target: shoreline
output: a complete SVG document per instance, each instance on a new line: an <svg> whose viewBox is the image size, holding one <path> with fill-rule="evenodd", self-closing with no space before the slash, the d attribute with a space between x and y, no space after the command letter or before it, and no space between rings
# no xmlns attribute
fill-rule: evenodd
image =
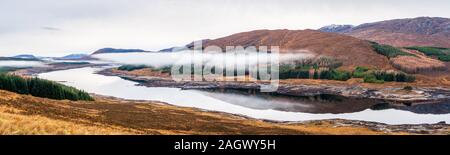
<svg viewBox="0 0 450 155"><path fill-rule="evenodd" d="M262 119L258 119L250 117L244 115L234 114L218 111L206 110L198 108L190 107L182 107L159 101L141 100L132 100L103 95L93 94L95 98L107 99L116 100L122 102L129 102L148 103L161 105L179 108L184 109L192 109L196 111L205 112L209 113L216 114L226 117L235 118L252 121L259 121L281 125L317 125L328 124L332 126L332 128L347 127L361 127L369 129L374 131L381 132L388 134L397 133L420 134L440 134L445 133L450 134L450 124L446 124L445 122L441 122L433 124L407 124L393 125L382 123L366 121L356 120L334 119L313 120L305 121L278 121Z"/></svg>
<svg viewBox="0 0 450 155"><path fill-rule="evenodd" d="M394 126L354 121L350 123L344 120L331 120L300 122L278 123L246 118L225 113L204 111L193 108L179 107L151 101L139 101L119 99L113 97L95 96L95 101L80 101L54 100L23 95L0 90L0 116L9 126L2 125L0 129L3 134L23 134L27 135L42 134L63 135L67 134L108 135L219 135L335 135L410 135L419 134L446 135L450 133L450 125L442 124L428 125ZM31 121L40 123L29 123Z"/></svg>
<svg viewBox="0 0 450 155"><path fill-rule="evenodd" d="M333 122L337 124L341 124L342 126L353 125L361 125L366 127L373 128L378 130L399 131L414 131L415 133L428 132L423 130L418 132L417 129L428 129L439 128L440 125L449 126L448 122L441 122L433 124L408 124L392 125L383 123L357 120L333 119L316 120L304 121L276 121L272 120L258 119L246 116L236 114L232 114L218 111L212 111L204 110L199 108L195 108L195 109L203 111L223 113L226 114L246 118L246 119L261 120L267 122L280 123L284 124L299 123L299 124L306 123L315 123L323 121L329 122ZM204 82L200 82L200 84L197 82L191 83L187 82L177 83L173 81L162 78L156 77L144 77L125 75L117 73L112 72L111 73L112 69L105 69L96 73L98 74L108 76L117 76L126 80L134 81L139 83L138 85L149 87L171 87L185 89L205 89L210 88L227 89L229 88L220 87L224 85L215 85L213 87L208 86L209 82L206 82L206 87L201 84L205 84ZM434 100L413 100L417 102L413 104L432 104L443 100ZM388 104L398 105L399 103L403 105L405 103L404 101L400 102L395 100ZM249 87L249 85L238 85L244 87L238 87L241 89L243 88L254 89L253 87ZM316 91L315 93L307 94L308 95L314 95L322 93ZM242 83L233 83L233 86L237 85ZM255 84L251 84L250 86L255 86ZM445 90L444 93L448 93ZM346 97L352 97L351 95ZM216 84L219 82L214 82Z"/></svg>
<svg viewBox="0 0 450 155"><path fill-rule="evenodd" d="M442 122L434 124L417 124L413 125L409 124L397 125L392 125L381 123L365 121L354 120L334 119L323 120L301 121L295 121L291 122L287 121L275 121L271 120L257 119L241 115L233 114L217 111L210 111L202 109L196 108L191 108L181 107L175 106L170 104L157 101L144 101L130 100L118 98L110 96L106 96L95 94L92 95L96 97L112 99L117 100L121 102L142 102L168 106L180 108L192 109L196 111L202 112L213 113L222 115L226 117L239 118L247 120L258 121L283 125L297 124L298 125L325 124L324 123L333 125L333 127L362 127L367 128L371 130L376 131L387 133L401 132L413 134L442 134L447 132L450 126L447 122ZM105 69L95 73L107 76L117 76L123 78L127 80L132 80L140 83L144 86L152 86L148 84L142 84L143 81L149 78L142 79L137 76L133 77L134 76L122 75L111 72L111 69ZM87 66L81 65L73 65L69 67L63 67L51 69L38 69L39 73L61 70L65 70L62 68L68 68L73 69L86 67L90 67L101 66L92 64ZM37 73L36 69L30 69L33 71L27 70L20 72L22 73ZM162 81L166 83L166 80L159 78L154 78L156 82ZM192 89L192 85L186 85L189 87L184 87L184 89ZM200 86L194 85L193 89L198 89ZM26 75L31 75L29 74L23 74Z"/></svg>
<svg viewBox="0 0 450 155"><path fill-rule="evenodd" d="M279 89L272 94L291 96L301 96L332 95L353 98L363 98L381 100L390 104L406 104L410 105L415 104L423 104L436 103L446 101L450 101L450 89L446 88L432 87L418 87L409 92L405 92L404 88L398 87L376 88L369 88L361 86L330 85L320 84L287 84L282 81L279 86ZM171 79L162 77L129 75L123 72L118 72L111 68L99 71L97 74L108 76L117 76L121 78L139 83L139 85L149 87L167 87L185 89L233 89L253 91L259 90L261 84L254 82L208 82L188 81L176 82Z"/></svg>

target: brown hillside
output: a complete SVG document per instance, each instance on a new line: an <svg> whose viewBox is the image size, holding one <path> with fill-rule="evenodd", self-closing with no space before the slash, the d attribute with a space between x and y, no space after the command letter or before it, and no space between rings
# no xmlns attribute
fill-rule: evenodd
<svg viewBox="0 0 450 155"><path fill-rule="evenodd" d="M408 134L400 131L387 132L374 130L363 125L342 125L342 121L332 120L318 121L314 121L302 123L274 123L240 117L223 113L213 112L208 112L196 109L177 107L157 102L149 101L135 101L99 96L95 97L96 101L64 101L52 100L17 94L0 90L0 135L40 135L44 134L57 135L99 135L108 134L117 135L121 134L132 135L136 134L159 135L184 135L188 134L213 135L223 134L228 135L240 135L244 134L259 135L292 135L315 134L336 134L338 135L349 134L353 135L358 134Z"/></svg>
<svg viewBox="0 0 450 155"><path fill-rule="evenodd" d="M312 30L258 30L254 31L240 33L218 39L205 41L206 46L214 45L219 46L225 49L225 46L245 46L243 47L252 46L280 46L281 52L287 53L290 52L296 52L300 50L307 50L319 56L328 56L336 58L340 60L344 63L344 68L351 68L357 66L367 66L383 68L391 68L391 67L387 58L376 53L368 42L352 37L339 34L328 33Z"/></svg>
<svg viewBox="0 0 450 155"><path fill-rule="evenodd" d="M419 17L419 18L404 19L400 19L384 21L372 23L363 24L340 33L349 35L361 39L375 41L384 44L389 44L395 46L401 47L408 46L430 46L445 47L450 48L450 19L446 18Z"/></svg>

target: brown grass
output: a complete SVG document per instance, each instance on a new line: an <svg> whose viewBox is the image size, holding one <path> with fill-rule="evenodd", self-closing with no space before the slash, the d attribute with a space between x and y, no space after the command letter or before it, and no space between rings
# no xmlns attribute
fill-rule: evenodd
<svg viewBox="0 0 450 155"><path fill-rule="evenodd" d="M113 72L118 73L126 73L127 75L138 76L158 77L165 78L170 78L170 74L166 73L161 73L161 71L154 71L150 68L146 68L142 69L139 69L131 71L124 71L116 69L112 69Z"/></svg>
<svg viewBox="0 0 450 155"><path fill-rule="evenodd" d="M404 50L416 55L415 57L413 56L400 56L393 58L390 60L393 67L408 73L420 73L438 71L446 71L447 69L445 63L441 62L441 61L430 58L422 54L420 54L414 51L408 50Z"/></svg>
<svg viewBox="0 0 450 155"><path fill-rule="evenodd" d="M381 44L386 44L398 47L422 46L445 47L450 47L450 43L447 36L439 35L423 35L419 34L394 32L390 31L385 31L381 29L373 28L367 29L362 29L345 34L361 39L373 41L377 42Z"/></svg>
<svg viewBox="0 0 450 155"><path fill-rule="evenodd" d="M38 98L30 96L26 96L0 90L0 134L77 134L148 134L152 135L165 134L173 135L196 134L208 135L227 134L235 135L244 134L273 134L277 135L330 134L387 134L380 131L375 131L362 126L353 126L349 127L336 125L333 121L323 121L319 124L314 123L298 124L293 124L273 123L257 120L244 118L222 113L201 111L196 109L176 107L155 102L119 100L119 99L97 96L95 101L88 102L84 101L61 101ZM404 134L402 133L389 133L392 134Z"/></svg>
<svg viewBox="0 0 450 155"><path fill-rule="evenodd" d="M414 74L416 77L416 81L412 83L400 82L386 82L382 84L366 83L363 82L363 79L358 78L354 78L347 81L326 80L306 79L288 79L280 80L280 84L289 84L293 85L297 84L312 85L322 85L345 86L359 86L363 87L368 88L380 89L389 87L402 88L406 86L421 87L450 87L450 72L446 71L444 72L428 72L420 74ZM140 78L150 77L163 78L161 79L171 80L171 78L166 76L157 76L158 72L154 73L150 70L144 71L136 70L139 74L127 72L128 71L118 71L116 68L111 71L116 74L128 75L137 76ZM253 82L250 77L246 76L244 82ZM445 67L450 69L450 62L444 63ZM234 77L226 77L226 80L233 80Z"/></svg>
<svg viewBox="0 0 450 155"><path fill-rule="evenodd" d="M0 106L0 135L93 135L91 134L100 135L110 135L127 134L131 134L131 132L117 128L108 127L97 125L92 125L90 126L71 122L52 119L36 115L30 116L19 114L23 111L13 108L4 106Z"/></svg>
<svg viewBox="0 0 450 155"><path fill-rule="evenodd" d="M346 69L353 68L357 66L362 66L375 67L383 69L393 69L389 64L389 60L383 55L377 54L368 42L349 36L332 33L328 33L312 30L255 30L257 31L244 32L235 34L225 37L206 41L205 46L209 46L213 45L221 47L223 50L227 46L241 46L245 47L250 46L280 46L280 52L291 53L309 51L318 56L327 56L335 58L343 62L343 68Z"/></svg>

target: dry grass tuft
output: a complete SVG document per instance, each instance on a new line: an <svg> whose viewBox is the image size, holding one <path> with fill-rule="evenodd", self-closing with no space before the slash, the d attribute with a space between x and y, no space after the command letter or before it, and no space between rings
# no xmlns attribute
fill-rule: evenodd
<svg viewBox="0 0 450 155"><path fill-rule="evenodd" d="M50 119L45 117L34 115L21 115L22 110L4 106L0 106L0 135L110 135L129 134L133 133L125 131L119 129L115 129L108 127L87 125L65 121Z"/></svg>
<svg viewBox="0 0 450 155"><path fill-rule="evenodd" d="M336 135L347 134L404 134L397 132L387 133L359 125L349 126L336 126L338 123L331 121L319 121L321 125L316 125L317 122L301 124L289 124L268 122L240 117L223 113L202 111L197 109L177 107L156 102L148 101L136 101L119 99L111 97L95 96L96 101L64 101L52 100L17 94L0 90L0 135L99 135L144 134L153 135L157 134L174 135L196 134L207 135L240 135L244 134L259 135L292 135L315 134L332 134Z"/></svg>
<svg viewBox="0 0 450 155"><path fill-rule="evenodd" d="M442 62L438 60L432 59L425 56L417 55L417 57L409 56L399 56L391 59L391 62L393 66L394 67L405 72L410 73L433 72L431 71L444 71L447 69L446 65Z"/></svg>

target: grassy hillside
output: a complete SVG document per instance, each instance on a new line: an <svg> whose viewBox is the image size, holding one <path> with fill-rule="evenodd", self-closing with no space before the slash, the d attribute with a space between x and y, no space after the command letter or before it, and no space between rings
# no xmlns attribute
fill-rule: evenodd
<svg viewBox="0 0 450 155"><path fill-rule="evenodd" d="M342 68L353 68L357 66L364 66L377 67L383 69L391 68L389 61L386 57L377 53L367 41L344 35L310 30L254 30L256 31L243 32L212 40L205 41L204 46L209 46L213 45L221 47L222 49L226 49L226 46L241 46L245 47L252 46L279 46L282 53L294 53L307 51L318 56L328 56L342 61Z"/></svg>
<svg viewBox="0 0 450 155"><path fill-rule="evenodd" d="M349 30L338 32L344 34L365 40L368 40L390 45L397 47L414 46L431 46L446 47L450 48L450 32L448 26L450 22L450 18L430 17L420 17L416 18L396 19L393 20L383 21L371 23L367 23L354 27Z"/></svg>
<svg viewBox="0 0 450 155"><path fill-rule="evenodd" d="M414 47L406 47L406 49L415 50L416 50L425 54L425 55L437 58L439 60L446 62L450 62L450 49L446 48L434 47L420 47L416 46Z"/></svg>
<svg viewBox="0 0 450 155"><path fill-rule="evenodd" d="M402 51L402 50L389 45L383 45L373 42L372 41L372 46L375 50L376 52L385 56L389 58L394 58L398 56L415 56L415 55Z"/></svg>
<svg viewBox="0 0 450 155"><path fill-rule="evenodd" d="M0 90L0 134L110 134L146 134L155 135L164 134L168 135L199 134L213 135L218 134L229 134L233 135L248 134L358 134L405 134L400 132L388 133L379 131L375 131L366 127L357 125L350 126L344 125L339 125L330 121L324 121L296 124L273 123L239 117L221 113L200 111L196 109L178 107L147 101L133 101L97 96L94 101L64 101L47 99L18 94Z"/></svg>
<svg viewBox="0 0 450 155"><path fill-rule="evenodd" d="M2 105L0 108L0 135L67 135L71 134L80 135L114 135L133 134L133 132L128 131L124 129L116 127L111 127L99 125L93 125L81 124L73 122L58 120L36 115L25 115L21 114L23 110Z"/></svg>

